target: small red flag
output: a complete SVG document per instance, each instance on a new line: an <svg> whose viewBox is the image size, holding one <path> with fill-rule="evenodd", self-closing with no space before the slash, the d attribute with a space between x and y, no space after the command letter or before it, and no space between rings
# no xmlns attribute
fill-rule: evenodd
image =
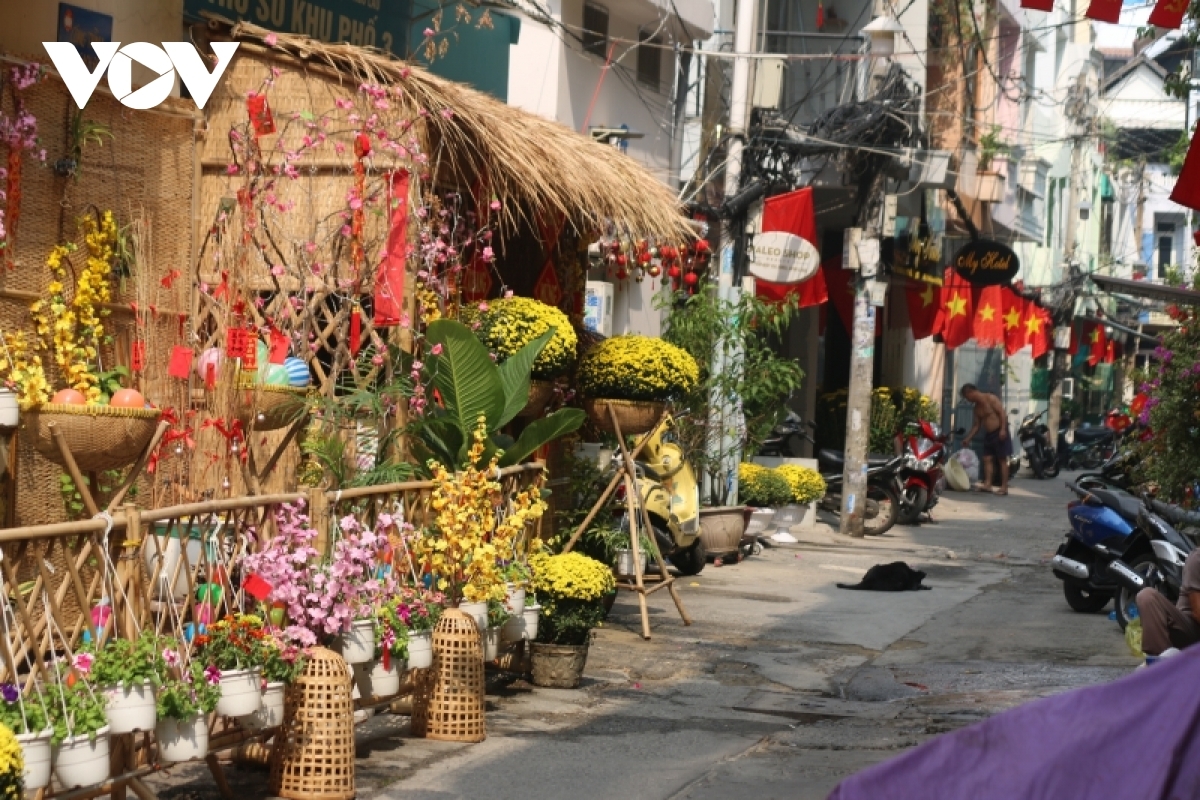
<svg viewBox="0 0 1200 800"><path fill-rule="evenodd" d="M1005 334L1003 318L1003 303L1002 286L987 286L981 290L977 299L974 321L974 338L979 346L990 348L1002 345L1005 340Z"/></svg>
<svg viewBox="0 0 1200 800"><path fill-rule="evenodd" d="M273 588L271 584L257 574L251 574L244 581L242 587L244 591L256 600L260 602L264 601L270 594Z"/></svg>
<svg viewBox="0 0 1200 800"><path fill-rule="evenodd" d="M1105 333L1104 326L1099 324L1094 324L1089 327L1087 334L1087 344L1089 348L1088 365L1095 367L1105 355L1107 351L1107 343Z"/></svg>
<svg viewBox="0 0 1200 800"><path fill-rule="evenodd" d="M234 327L227 330L226 337L226 357L233 359L243 358L247 350L247 331L241 328Z"/></svg>
<svg viewBox="0 0 1200 800"><path fill-rule="evenodd" d="M142 372L145 367L146 344L144 340L136 340L132 343L131 350L131 369L135 372Z"/></svg>
<svg viewBox="0 0 1200 800"><path fill-rule="evenodd" d="M935 326L938 317L940 294L940 290L930 283L923 286L909 285L906 290L906 297L910 322L914 339L918 340L926 338L938 332Z"/></svg>
<svg viewBox="0 0 1200 800"><path fill-rule="evenodd" d="M1046 310L1034 303L1027 303L1024 325L1026 338L1032 349L1032 354L1035 359L1039 358L1049 350L1052 336L1052 321L1049 314Z"/></svg>
<svg viewBox="0 0 1200 800"><path fill-rule="evenodd" d="M973 334L973 323L974 311L972 301L972 286L954 270L948 269L945 274L944 284L941 293L941 302L936 327L940 331L947 349L955 349L970 340Z"/></svg>
<svg viewBox="0 0 1200 800"><path fill-rule="evenodd" d="M269 363L274 364L283 364L287 357L289 346L289 337L276 329L272 328L269 333Z"/></svg>
<svg viewBox="0 0 1200 800"><path fill-rule="evenodd" d="M1189 0L1158 0L1153 11L1148 20L1148 24L1159 27L1173 29L1180 29L1189 4Z"/></svg>
<svg viewBox="0 0 1200 800"><path fill-rule="evenodd" d="M1091 0L1089 7L1085 14L1086 17L1096 20L1115 24L1119 23L1122 4L1122 0Z"/></svg>
<svg viewBox="0 0 1200 800"><path fill-rule="evenodd" d="M1011 289L1007 288L1002 292L1002 304L1005 348L1006 354L1011 356L1026 346L1027 340L1024 324L1027 303L1021 296Z"/></svg>
<svg viewBox="0 0 1200 800"><path fill-rule="evenodd" d="M193 353L190 347L183 346L175 346L172 350L167 374L171 377L184 380L188 379L192 368Z"/></svg>
<svg viewBox="0 0 1200 800"><path fill-rule="evenodd" d="M1172 191L1170 198L1174 202L1195 210L1200 210L1200 126L1198 126L1186 155L1183 167Z"/></svg>
<svg viewBox="0 0 1200 800"><path fill-rule="evenodd" d="M242 358L242 369L248 371L257 370L259 366L257 362L258 356L258 341L256 336L252 330L248 330L246 333L245 343Z"/></svg>

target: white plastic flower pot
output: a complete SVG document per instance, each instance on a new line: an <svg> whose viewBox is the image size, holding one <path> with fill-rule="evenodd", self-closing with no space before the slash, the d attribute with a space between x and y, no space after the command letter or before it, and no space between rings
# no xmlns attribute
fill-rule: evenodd
<svg viewBox="0 0 1200 800"><path fill-rule="evenodd" d="M525 602L526 592L525 588L519 588L512 584L508 584L507 589L507 594L505 602L505 608L512 614L518 614L523 610Z"/></svg>
<svg viewBox="0 0 1200 800"><path fill-rule="evenodd" d="M494 627L488 627L485 631L482 638L483 660L489 662L498 658L500 648L502 629L501 625Z"/></svg>
<svg viewBox="0 0 1200 800"><path fill-rule="evenodd" d="M268 683L262 694L262 703L259 710L241 719L242 726L252 731L259 731L276 727L283 723L285 694L286 685L281 682Z"/></svg>
<svg viewBox="0 0 1200 800"><path fill-rule="evenodd" d="M106 716L109 722L110 733L114 735L155 729L156 723L155 694L153 684L146 679L143 683L131 686L120 684L102 689L106 702Z"/></svg>
<svg viewBox="0 0 1200 800"><path fill-rule="evenodd" d="M410 630L408 645L409 652L408 665L409 669L425 669L433 666L432 631L414 632Z"/></svg>
<svg viewBox="0 0 1200 800"><path fill-rule="evenodd" d="M17 427L19 420L19 407L16 393L6 389L0 389L0 427Z"/></svg>
<svg viewBox="0 0 1200 800"><path fill-rule="evenodd" d="M774 517L774 525L780 529L785 530L801 523L805 516L808 507L793 503L782 506L776 510Z"/></svg>
<svg viewBox="0 0 1200 800"><path fill-rule="evenodd" d="M53 729L49 728L39 733L29 733L15 736L22 749L24 768L24 785L26 790L37 790L48 786L50 782L52 761L51 741L53 734Z"/></svg>
<svg viewBox="0 0 1200 800"><path fill-rule="evenodd" d="M208 755L209 733L207 722L204 715L198 714L190 720L162 719L157 723L156 736L161 761L173 763L200 759Z"/></svg>
<svg viewBox="0 0 1200 800"><path fill-rule="evenodd" d="M375 625L373 620L358 620L352 624L351 629L341 636L340 651L347 664L357 664L366 663L373 660L375 649Z"/></svg>
<svg viewBox="0 0 1200 800"><path fill-rule="evenodd" d="M535 640L538 634L538 626L541 608L540 605L535 605L526 607L523 613L524 623L524 635L527 640L531 641Z"/></svg>
<svg viewBox="0 0 1200 800"><path fill-rule="evenodd" d="M105 782L110 777L110 760L109 729L106 725L98 731L93 739L86 735L69 737L53 748L54 774L64 789L92 786Z"/></svg>
<svg viewBox="0 0 1200 800"><path fill-rule="evenodd" d="M776 513L774 509L768 508L758 508L752 514L749 522L746 527L745 534L753 536L763 534L768 530L774 526Z"/></svg>
<svg viewBox="0 0 1200 800"><path fill-rule="evenodd" d="M221 695L216 710L219 714L232 717L242 717L255 713L261 708L262 698L260 672L258 668L235 670L222 673L220 680Z"/></svg>
<svg viewBox="0 0 1200 800"><path fill-rule="evenodd" d="M399 693L403 668L403 662L393 657L390 669L385 669L383 664L382 659L371 664L355 665L355 679L363 698L381 698L393 696Z"/></svg>
<svg viewBox="0 0 1200 800"><path fill-rule="evenodd" d="M479 602L461 602L458 607L458 610L470 616L474 619L477 628L482 635L487 628L487 601Z"/></svg>
<svg viewBox="0 0 1200 800"><path fill-rule="evenodd" d="M506 622L501 630L501 638L502 642L514 642L521 641L525 636L525 617L522 609L513 614Z"/></svg>

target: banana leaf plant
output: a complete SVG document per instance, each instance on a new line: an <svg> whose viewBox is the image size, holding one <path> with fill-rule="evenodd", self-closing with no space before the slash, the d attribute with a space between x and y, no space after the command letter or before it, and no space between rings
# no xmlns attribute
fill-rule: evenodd
<svg viewBox="0 0 1200 800"><path fill-rule="evenodd" d="M515 440L501 432L528 403L532 364L555 332L552 328L500 364L496 364L486 348L466 325L452 320L438 320L429 324L426 334L428 355L422 368L425 382L437 391L440 403L431 403L425 416L410 425L410 445L423 464L431 458L448 467L460 470L466 466L473 435L482 417L489 437L479 466L484 466L496 457L500 467L519 464L545 444L572 432L582 425L586 415L579 409L565 408L529 423Z"/></svg>

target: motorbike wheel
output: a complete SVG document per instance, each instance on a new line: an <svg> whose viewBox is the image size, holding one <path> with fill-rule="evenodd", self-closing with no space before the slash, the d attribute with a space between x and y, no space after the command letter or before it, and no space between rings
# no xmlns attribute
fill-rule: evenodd
<svg viewBox="0 0 1200 800"><path fill-rule="evenodd" d="M1136 593L1122 585L1116 596L1116 616L1121 629L1125 629L1136 613ZM1132 561L1129 565L1131 569L1145 579L1147 586L1154 586L1156 582L1153 578L1158 570L1156 561L1153 555L1143 554Z"/></svg>
<svg viewBox="0 0 1200 800"><path fill-rule="evenodd" d="M1058 476L1060 470L1060 466L1057 460L1052 458L1043 468L1043 473L1046 478L1052 479Z"/></svg>
<svg viewBox="0 0 1200 800"><path fill-rule="evenodd" d="M698 538L693 545L687 549L678 551L671 556L671 564L683 575L691 576L699 574L704 568L707 556L703 541Z"/></svg>
<svg viewBox="0 0 1200 800"><path fill-rule="evenodd" d="M1045 467L1040 457L1030 451L1028 457L1030 468L1036 478L1040 480L1046 478L1046 472Z"/></svg>
<svg viewBox="0 0 1200 800"><path fill-rule="evenodd" d="M1063 589L1066 601L1072 610L1081 613L1096 613L1103 609L1113 597L1112 592L1100 592L1086 589L1064 582Z"/></svg>
<svg viewBox="0 0 1200 800"><path fill-rule="evenodd" d="M915 525L919 523L920 516L924 511L928 503L928 490L920 486L915 486L905 489L905 496L898 515L898 523L905 525Z"/></svg>
<svg viewBox="0 0 1200 800"><path fill-rule="evenodd" d="M1091 447L1086 450L1078 462L1083 469L1090 470L1097 470L1104 462L1103 454L1098 447Z"/></svg>
<svg viewBox="0 0 1200 800"><path fill-rule="evenodd" d="M876 484L869 484L867 492L867 507L863 520L864 534L873 536L881 535L891 529L897 521L900 509L900 503L898 498L892 490Z"/></svg>

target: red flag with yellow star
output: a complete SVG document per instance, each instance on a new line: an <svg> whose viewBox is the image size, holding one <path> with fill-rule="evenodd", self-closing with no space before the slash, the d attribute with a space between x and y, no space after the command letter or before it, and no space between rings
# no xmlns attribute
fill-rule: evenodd
<svg viewBox="0 0 1200 800"><path fill-rule="evenodd" d="M941 301L936 328L941 334L947 349L954 349L969 341L973 334L972 286L954 270L947 269L941 293Z"/></svg>
<svg viewBox="0 0 1200 800"><path fill-rule="evenodd" d="M1089 366L1095 367L1105 357L1107 350L1107 341L1105 333L1104 326L1099 324L1093 324L1088 327L1086 337L1086 343L1089 347L1088 362Z"/></svg>
<svg viewBox="0 0 1200 800"><path fill-rule="evenodd" d="M1043 355L1049 350L1053 335L1051 318L1048 311L1035 303L1029 302L1026 306L1026 313L1024 324L1026 339L1032 349L1033 358L1037 359Z"/></svg>
<svg viewBox="0 0 1200 800"><path fill-rule="evenodd" d="M1005 343L1005 333L1002 312L1003 303L1002 286L986 286L980 291L975 303L975 312L973 329L975 342L982 347L996 347Z"/></svg>
<svg viewBox="0 0 1200 800"><path fill-rule="evenodd" d="M920 286L910 284L906 290L906 296L912 333L915 340L927 338L937 332L936 324L938 316L940 297L940 291L931 284Z"/></svg>
<svg viewBox="0 0 1200 800"><path fill-rule="evenodd" d="M1027 303L1019 294L1005 286L1002 291L1002 321L1006 354L1010 356L1022 349L1027 343L1024 324Z"/></svg>

